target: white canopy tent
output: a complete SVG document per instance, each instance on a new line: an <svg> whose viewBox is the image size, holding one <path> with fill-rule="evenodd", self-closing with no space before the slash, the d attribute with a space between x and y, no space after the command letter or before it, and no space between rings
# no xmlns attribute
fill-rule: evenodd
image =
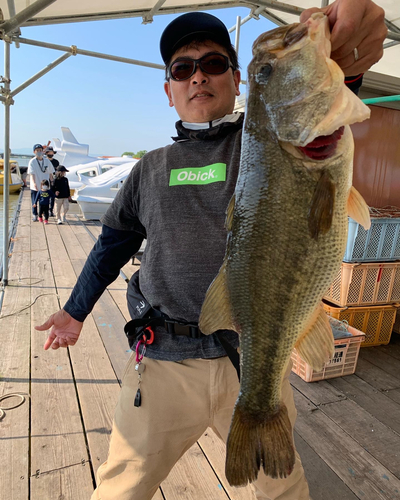
<svg viewBox="0 0 400 500"><path fill-rule="evenodd" d="M193 11L238 7L249 7L249 15L242 19L238 18L237 25L229 30L236 30L236 44L238 48L240 25L262 16L279 25L298 21L298 16L304 9L315 6L319 0L291 0L287 1L261 0L117 0L111 2L107 0L31 0L0 0L0 37L4 43L4 73L1 79L0 100L4 105L4 178L3 265L2 287L7 286L8 276L9 213L8 202L8 179L10 148L10 107L14 102L13 98L28 86L72 55L81 55L117 61L125 63L163 69L162 65L80 49L73 45L64 46L23 38L21 31L23 27L99 20L141 17L144 24L151 23L155 15L181 13ZM383 59L374 67L374 71L364 79L371 82L371 88L379 89L383 87L389 92L400 93L398 84L400 75L400 7L397 0L375 0L385 11L389 31ZM17 47L21 44L26 44L54 49L64 52L61 56L15 89L10 89L10 43L15 43ZM321 0L321 6L326 6L330 0Z"/></svg>

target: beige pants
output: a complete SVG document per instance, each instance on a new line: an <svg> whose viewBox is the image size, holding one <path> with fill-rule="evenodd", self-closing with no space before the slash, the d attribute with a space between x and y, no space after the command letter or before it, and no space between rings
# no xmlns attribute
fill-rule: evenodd
<svg viewBox="0 0 400 500"><path fill-rule="evenodd" d="M65 218L66 215L69 209L69 202L68 198L55 198L56 209L56 213L57 219L61 219L61 209L63 206L63 217Z"/></svg>
<svg viewBox="0 0 400 500"><path fill-rule="evenodd" d="M181 362L158 361L147 358L143 359L146 366L141 385L142 401L140 408L133 405L138 385L138 376L135 370L135 358L132 354L125 370L121 391L114 419L108 460L101 465L98 471L97 486L91 500L150 500L178 460L204 433L209 426L226 442L234 406L239 388L236 371L227 357L210 360L192 359ZM266 500L309 500L309 492L300 458L296 452L296 463L292 473L287 479L272 479L260 472L258 480L253 484L256 488L256 498ZM290 366L282 386L282 397L288 410L293 427L296 417L293 395L288 379Z"/></svg>

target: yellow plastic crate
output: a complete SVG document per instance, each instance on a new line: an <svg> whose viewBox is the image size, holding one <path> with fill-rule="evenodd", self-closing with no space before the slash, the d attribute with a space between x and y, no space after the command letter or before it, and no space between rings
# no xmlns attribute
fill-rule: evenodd
<svg viewBox="0 0 400 500"><path fill-rule="evenodd" d="M342 321L346 321L349 325L365 333L365 340L360 347L370 346L385 345L389 343L391 336L396 314L399 304L394 305L390 305L355 307L338 307L334 305L323 302L323 306L326 312L331 316Z"/></svg>
<svg viewBox="0 0 400 500"><path fill-rule="evenodd" d="M329 301L340 306L374 305L381 304L387 305L391 303L395 303L400 302L400 262L394 263L370 263L366 264L348 263L343 262L337 277L332 284L324 298Z"/></svg>
<svg viewBox="0 0 400 500"><path fill-rule="evenodd" d="M292 371L298 375L307 382L312 382L349 375L355 373L361 343L362 343L365 337L364 333L348 325L347 330L353 335L351 337L335 340L335 353L333 359L326 363L321 371L315 371L301 358L296 349L293 350L291 357L293 364Z"/></svg>

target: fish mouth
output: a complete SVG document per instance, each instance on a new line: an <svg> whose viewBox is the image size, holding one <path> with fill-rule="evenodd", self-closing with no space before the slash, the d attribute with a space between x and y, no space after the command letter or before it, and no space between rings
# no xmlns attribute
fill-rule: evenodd
<svg viewBox="0 0 400 500"><path fill-rule="evenodd" d="M337 147L339 141L343 135L344 131L344 126L342 126L330 135L316 137L312 142L303 147L297 147L301 152L308 157L313 160L324 160L331 157L335 154Z"/></svg>

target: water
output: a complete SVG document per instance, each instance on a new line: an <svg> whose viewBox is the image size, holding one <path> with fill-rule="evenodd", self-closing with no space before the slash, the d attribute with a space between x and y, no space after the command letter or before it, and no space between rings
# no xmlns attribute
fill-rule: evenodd
<svg viewBox="0 0 400 500"><path fill-rule="evenodd" d="M15 209L18 203L19 195L20 194L10 194L9 197L9 220L10 226L14 213ZM0 194L0 255L2 255L3 245L3 196L4 195Z"/></svg>

